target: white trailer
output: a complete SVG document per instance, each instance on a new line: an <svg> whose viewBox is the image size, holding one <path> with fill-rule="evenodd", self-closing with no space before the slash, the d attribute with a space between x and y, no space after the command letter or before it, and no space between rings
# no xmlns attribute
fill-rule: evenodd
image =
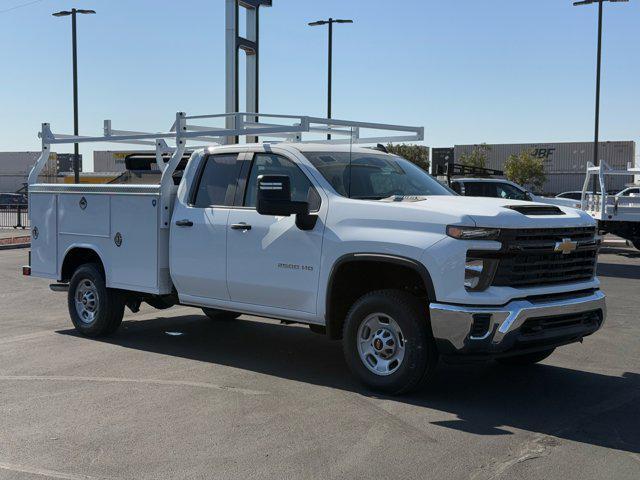
<svg viewBox="0 0 640 480"><path fill-rule="evenodd" d="M589 162L582 192L582 208L593 218L597 220L599 230L603 233L610 233L630 241L640 251L640 197L633 195L608 194L606 187L606 176L631 176L640 174L640 167L634 167L629 163L626 169L613 169L605 161L596 166ZM591 190L592 179L595 175L599 188L599 193L595 193Z"/></svg>

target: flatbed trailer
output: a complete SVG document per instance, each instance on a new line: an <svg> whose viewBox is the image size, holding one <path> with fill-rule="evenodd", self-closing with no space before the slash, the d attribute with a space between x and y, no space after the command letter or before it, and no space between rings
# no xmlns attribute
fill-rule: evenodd
<svg viewBox="0 0 640 480"><path fill-rule="evenodd" d="M582 192L582 209L598 222L598 228L602 234L608 233L616 235L629 241L634 245L636 249L640 250L640 197L634 196L620 196L607 193L606 184L606 177L617 175L640 175L640 167L633 167L630 163L626 170L614 169L604 162L597 166L589 162ZM599 193L589 192L592 176L596 176L599 187Z"/></svg>

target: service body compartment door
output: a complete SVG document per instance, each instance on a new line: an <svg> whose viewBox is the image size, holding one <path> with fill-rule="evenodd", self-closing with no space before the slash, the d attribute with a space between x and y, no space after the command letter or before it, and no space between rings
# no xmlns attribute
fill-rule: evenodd
<svg viewBox="0 0 640 480"><path fill-rule="evenodd" d="M110 276L110 286L137 291L156 292L158 288L159 251L158 247L159 197L154 195L113 195L111 199L111 233L106 250L109 258Z"/></svg>
<svg viewBox="0 0 640 480"><path fill-rule="evenodd" d="M57 278L57 195L48 193L30 193L29 198L29 215L32 228L31 239L31 261L32 275L53 278Z"/></svg>
<svg viewBox="0 0 640 480"><path fill-rule="evenodd" d="M107 238L110 233L110 222L109 213L111 196L103 194L87 194L65 193L59 195L59 227L61 235L102 237Z"/></svg>

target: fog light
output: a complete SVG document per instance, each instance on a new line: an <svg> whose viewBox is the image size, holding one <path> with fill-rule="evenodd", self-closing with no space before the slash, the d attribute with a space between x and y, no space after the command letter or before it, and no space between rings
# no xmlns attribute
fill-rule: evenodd
<svg viewBox="0 0 640 480"><path fill-rule="evenodd" d="M485 261L482 259L478 259L468 258L465 264L465 277L464 284L467 289L473 290L478 288L485 266Z"/></svg>

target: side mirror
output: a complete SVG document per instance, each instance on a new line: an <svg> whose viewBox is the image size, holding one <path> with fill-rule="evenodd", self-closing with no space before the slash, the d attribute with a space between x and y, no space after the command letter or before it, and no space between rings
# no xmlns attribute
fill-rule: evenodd
<svg viewBox="0 0 640 480"><path fill-rule="evenodd" d="M259 175L258 180L257 205L257 212L262 215L289 216L293 214L298 215L309 215L309 206L308 202L291 201L291 197L290 178L285 175Z"/></svg>

